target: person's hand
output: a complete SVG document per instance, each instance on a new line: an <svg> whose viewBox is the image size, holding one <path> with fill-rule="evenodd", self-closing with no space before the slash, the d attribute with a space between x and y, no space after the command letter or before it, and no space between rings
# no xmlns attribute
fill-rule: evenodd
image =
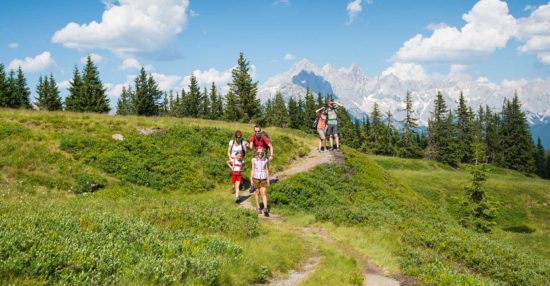
<svg viewBox="0 0 550 286"><path fill-rule="evenodd" d="M269 159L269 161L272 161L273 160L273 156L270 156Z"/></svg>

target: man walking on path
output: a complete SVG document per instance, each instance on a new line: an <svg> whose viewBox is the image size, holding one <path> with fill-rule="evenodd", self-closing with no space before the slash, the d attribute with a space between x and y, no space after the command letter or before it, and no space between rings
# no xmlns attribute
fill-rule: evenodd
<svg viewBox="0 0 550 286"><path fill-rule="evenodd" d="M264 150L269 149L270 155L268 159L271 161L273 160L273 151L274 153L273 147L269 139L262 131L260 126L256 125L255 127L254 125L254 134L250 138L249 148L252 150L259 150L257 149L261 148Z"/></svg>
<svg viewBox="0 0 550 286"><path fill-rule="evenodd" d="M337 125L337 113L336 111L338 107L343 107L343 105L339 103L331 101L330 100L327 104L326 114L327 112L328 125L327 129L326 134L330 139L330 146L332 146L332 150L338 150L339 148L338 126ZM334 146L333 138L336 144Z"/></svg>

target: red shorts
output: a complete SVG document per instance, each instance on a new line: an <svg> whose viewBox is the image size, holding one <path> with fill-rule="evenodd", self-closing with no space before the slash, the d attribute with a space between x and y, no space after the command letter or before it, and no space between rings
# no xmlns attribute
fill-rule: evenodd
<svg viewBox="0 0 550 286"><path fill-rule="evenodd" d="M232 183L238 182L242 182L242 176L239 174L232 174L231 179Z"/></svg>

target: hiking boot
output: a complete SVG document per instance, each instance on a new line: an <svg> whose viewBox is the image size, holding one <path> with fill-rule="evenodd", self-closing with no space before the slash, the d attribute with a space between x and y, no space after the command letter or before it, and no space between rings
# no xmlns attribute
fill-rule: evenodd
<svg viewBox="0 0 550 286"><path fill-rule="evenodd" d="M265 217L269 217L269 209L268 208L264 208L263 211Z"/></svg>
<svg viewBox="0 0 550 286"><path fill-rule="evenodd" d="M262 214L262 209L261 208L257 208L256 210L258 214Z"/></svg>

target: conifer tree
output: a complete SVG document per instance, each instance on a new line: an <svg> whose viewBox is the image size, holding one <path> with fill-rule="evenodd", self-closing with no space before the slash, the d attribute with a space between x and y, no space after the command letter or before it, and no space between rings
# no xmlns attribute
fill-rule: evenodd
<svg viewBox="0 0 550 286"><path fill-rule="evenodd" d="M287 127L289 123L289 116L281 93L277 92L275 96L275 100L273 104L273 125L277 126L278 127Z"/></svg>
<svg viewBox="0 0 550 286"><path fill-rule="evenodd" d="M239 112L237 104L237 99L234 93L230 90L229 90L226 96L226 101L224 113L224 118L227 120L231 121L235 121L239 119Z"/></svg>
<svg viewBox="0 0 550 286"><path fill-rule="evenodd" d="M134 114L133 106L132 102L133 92L131 87L129 86L128 88L124 87L122 88L122 92L117 102L117 112L115 112L119 115L129 115Z"/></svg>
<svg viewBox="0 0 550 286"><path fill-rule="evenodd" d="M268 99L266 102L264 110L264 118L265 116L264 122L266 126L270 126L274 124L274 114L273 103L270 97Z"/></svg>
<svg viewBox="0 0 550 286"><path fill-rule="evenodd" d="M359 137L356 133L357 128L355 127L350 115L349 114L346 109L342 107L338 109L338 113L337 113L340 144L344 144L351 147L355 148L359 148L363 140Z"/></svg>
<svg viewBox="0 0 550 286"><path fill-rule="evenodd" d="M289 127L292 128L296 129L300 128L302 124L302 120L300 120L300 113L299 108L295 99L291 96L288 100L288 105L289 123Z"/></svg>
<svg viewBox="0 0 550 286"><path fill-rule="evenodd" d="M502 121L499 127L499 134L500 138L499 145L499 155L497 163L499 166L527 173L533 173L536 171L534 159L534 146L525 114L521 110L521 105L517 93L511 101L506 101L504 109L502 113Z"/></svg>
<svg viewBox="0 0 550 286"><path fill-rule="evenodd" d="M545 167L545 174L544 178L549 179L550 179L550 152L547 152L547 153L545 161L546 166Z"/></svg>
<svg viewBox="0 0 550 286"><path fill-rule="evenodd" d="M88 55L85 66L82 73L82 99L75 100L78 104L78 111L90 112L105 113L110 111L109 100L106 94L106 90L103 85L99 77L99 72L90 55Z"/></svg>
<svg viewBox="0 0 550 286"><path fill-rule="evenodd" d="M213 119L220 119L222 116L222 107L220 106L222 102L218 98L217 92L218 94L217 88L214 82L213 81L211 86L210 93L210 101L211 105L210 118Z"/></svg>
<svg viewBox="0 0 550 286"><path fill-rule="evenodd" d="M16 87L16 82L15 73L12 69L11 71L10 69L8 77L6 81L7 85L7 89L4 101L6 106L6 107L15 108L19 108L20 104L20 100L17 94Z"/></svg>
<svg viewBox="0 0 550 286"><path fill-rule="evenodd" d="M22 70L19 66L17 73L17 81L16 88L21 105L19 106L27 109L31 109L33 107L32 106L30 102L30 95L31 93L29 87L28 87L26 79Z"/></svg>
<svg viewBox="0 0 550 286"><path fill-rule="evenodd" d="M238 110L242 111L242 114L239 114L241 120L245 122L250 122L261 116L260 111L260 101L256 98L257 86L257 82L254 82L250 74L250 63L244 58L244 54L241 52L237 61L237 67L232 70L232 82L229 84L230 90L236 97L238 106Z"/></svg>
<svg viewBox="0 0 550 286"><path fill-rule="evenodd" d="M298 99L297 104L298 110L298 114L297 118L298 118L299 129L307 130L309 124L306 125L305 118L306 118L305 111L305 105L304 101L301 96Z"/></svg>
<svg viewBox="0 0 550 286"><path fill-rule="evenodd" d="M540 137L538 137L535 155L535 159L536 173L539 177L544 178L545 176L545 167L546 169L545 162L545 151Z"/></svg>
<svg viewBox="0 0 550 286"><path fill-rule="evenodd" d="M201 96L201 117L204 118L211 118L211 105L207 89L205 87Z"/></svg>
<svg viewBox="0 0 550 286"><path fill-rule="evenodd" d="M460 94L458 107L456 111L457 121L458 151L457 149L460 159L460 161L464 163L470 163L472 159L472 153L471 148L473 140L473 124L474 124L471 111L470 112L467 106L462 91Z"/></svg>
<svg viewBox="0 0 550 286"><path fill-rule="evenodd" d="M304 114L304 126L306 130L309 129L316 116L315 112L318 108L316 105L314 97L309 88L307 88L306 93L305 99Z"/></svg>
<svg viewBox="0 0 550 286"><path fill-rule="evenodd" d="M188 94L187 95L188 98L187 103L188 116L193 117L198 117L201 113L201 103L202 96L198 82L194 74L191 74Z"/></svg>
<svg viewBox="0 0 550 286"><path fill-rule="evenodd" d="M32 107L30 103L30 91L27 85L25 77L20 66L17 71L17 76L13 70L10 71L6 82L7 90L6 89L3 101L6 107L15 108L26 108L28 109Z"/></svg>
<svg viewBox="0 0 550 286"><path fill-rule="evenodd" d="M434 111L428 125L428 132L429 134L427 154L429 158L448 164L454 167L458 166L459 159L459 155L457 152L457 147L458 143L456 140L456 134L452 119L452 113L447 110L447 106L440 91L438 93L434 105Z"/></svg>
<svg viewBox="0 0 550 286"><path fill-rule="evenodd" d="M81 102L78 102L83 100L83 85L82 78L78 68L75 64L73 71L73 77L71 81L70 80L70 85L68 89L69 93L65 100L65 107L67 111L83 111L83 107Z"/></svg>
<svg viewBox="0 0 550 286"><path fill-rule="evenodd" d="M326 103L322 95L321 96L321 92L318 92L317 95L317 108L315 109L322 107L320 106L324 106Z"/></svg>
<svg viewBox="0 0 550 286"><path fill-rule="evenodd" d="M162 102L160 106L160 110L159 115L164 116L169 116L170 112L170 108L169 104L168 93L165 91L166 92L162 92Z"/></svg>
<svg viewBox="0 0 550 286"><path fill-rule="evenodd" d="M7 99L9 91L9 84L6 75L4 65L0 63L0 107L7 107Z"/></svg>
<svg viewBox="0 0 550 286"><path fill-rule="evenodd" d="M153 116L159 115L159 102L163 92L159 90L158 85L154 79L151 74L147 75L144 68L142 66L138 75L134 80L135 88L134 86L133 107L136 115Z"/></svg>
<svg viewBox="0 0 550 286"><path fill-rule="evenodd" d="M490 108L486 106L484 114L485 123L484 126L484 136L486 149L487 163L494 163L497 157L497 153L499 152L499 137L498 130L500 123L500 119L498 115L493 113Z"/></svg>
<svg viewBox="0 0 550 286"><path fill-rule="evenodd" d="M418 158L422 156L421 151L416 141L415 134L415 130L418 126L417 120L414 116L413 104L410 92L407 92L405 102L405 117L403 121L403 132L400 145L400 150L399 154L401 157L412 158Z"/></svg>
<svg viewBox="0 0 550 286"><path fill-rule="evenodd" d="M50 77L44 76L45 77L40 76L39 81L37 87L37 92L38 96L36 105L41 109L44 109L50 111L55 111L62 110L62 104L61 99L57 85L53 76L53 74L50 74Z"/></svg>

